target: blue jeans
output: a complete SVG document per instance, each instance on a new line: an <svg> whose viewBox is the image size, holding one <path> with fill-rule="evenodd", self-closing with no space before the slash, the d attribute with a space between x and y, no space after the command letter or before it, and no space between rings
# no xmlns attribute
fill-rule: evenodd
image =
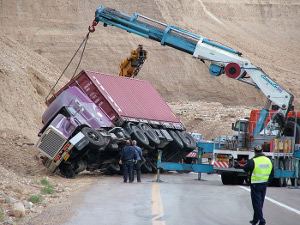
<svg viewBox="0 0 300 225"><path fill-rule="evenodd" d="M141 181L141 167L140 160L137 160L136 166L137 180L137 181Z"/></svg>
<svg viewBox="0 0 300 225"><path fill-rule="evenodd" d="M127 182L127 176L129 172L129 182L133 182L134 178L134 174L133 165L134 165L133 160L128 160L124 162L123 165L123 174L124 182Z"/></svg>
<svg viewBox="0 0 300 225"><path fill-rule="evenodd" d="M266 195L267 183L260 183L256 184L251 184L251 196L252 204L254 212L253 218L253 222L256 223L261 222L258 224L265 224L266 222L264 218L263 217L263 208L265 196Z"/></svg>

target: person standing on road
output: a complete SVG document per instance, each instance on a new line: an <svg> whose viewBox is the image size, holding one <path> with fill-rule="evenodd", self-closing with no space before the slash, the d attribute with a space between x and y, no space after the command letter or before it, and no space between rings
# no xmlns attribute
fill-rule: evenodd
<svg viewBox="0 0 300 225"><path fill-rule="evenodd" d="M137 157L136 169L137 177L137 182L141 182L141 163L140 165L141 158L143 154L141 149L138 145L137 147L137 142L138 141L134 140L133 139L132 144L135 149Z"/></svg>
<svg viewBox="0 0 300 225"><path fill-rule="evenodd" d="M135 149L134 147L130 145L130 140L127 140L126 142L126 146L122 149L120 161L120 164L123 164L123 182L127 183L127 177L129 172L129 183L132 183L134 180L134 169L133 171L134 162L135 162L137 158L136 154Z"/></svg>
<svg viewBox="0 0 300 225"><path fill-rule="evenodd" d="M262 146L258 145L254 147L255 156L247 162L247 163L243 168L245 172L251 172L251 184L250 182L252 204L254 212L253 218L250 222L250 224L256 225L259 221L259 225L263 225L267 223L263 217L263 206L267 188L269 178L273 173L273 169L272 171L273 166L271 160L263 154Z"/></svg>

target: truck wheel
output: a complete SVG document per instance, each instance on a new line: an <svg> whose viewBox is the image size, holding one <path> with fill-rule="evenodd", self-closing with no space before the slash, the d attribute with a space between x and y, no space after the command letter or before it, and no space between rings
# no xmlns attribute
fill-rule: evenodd
<svg viewBox="0 0 300 225"><path fill-rule="evenodd" d="M153 152L156 148L153 146L148 145L148 146L145 147L146 149Z"/></svg>
<svg viewBox="0 0 300 225"><path fill-rule="evenodd" d="M237 176L236 180L236 184L239 185L243 185L244 181L245 181L245 177L239 176Z"/></svg>
<svg viewBox="0 0 300 225"><path fill-rule="evenodd" d="M120 164L118 164L114 162L112 162L108 168L109 172L113 175L114 174L116 174L120 175L121 173L121 169L119 165Z"/></svg>
<svg viewBox="0 0 300 225"><path fill-rule="evenodd" d="M71 164L69 164L62 162L59 166L59 173L61 177L66 178L71 178L71 179L75 178L75 173L73 169Z"/></svg>
<svg viewBox="0 0 300 225"><path fill-rule="evenodd" d="M189 134L185 132L183 132L176 130L178 131L175 131L178 136L179 136L183 143L185 147L186 151L188 151L196 149L196 143L192 136Z"/></svg>
<svg viewBox="0 0 300 225"><path fill-rule="evenodd" d="M145 135L148 137L150 145L155 146L159 145L160 144L160 140L158 136L157 136L155 132L149 125L140 123L139 125L138 123L138 127L143 131L144 131Z"/></svg>
<svg viewBox="0 0 300 225"><path fill-rule="evenodd" d="M171 143L172 147L177 148L177 150L182 150L184 147L184 145L181 139L176 133L174 130L170 130L168 131L170 135L173 139L173 141Z"/></svg>
<svg viewBox="0 0 300 225"><path fill-rule="evenodd" d="M90 147L95 150L97 150L101 147L102 147L106 144L104 139L102 135L97 131L93 129L88 127L84 127L81 131L88 140L89 142L89 147Z"/></svg>
<svg viewBox="0 0 300 225"><path fill-rule="evenodd" d="M233 180L231 175L225 174L221 174L221 179L223 184L226 185L232 184L232 182Z"/></svg>
<svg viewBox="0 0 300 225"><path fill-rule="evenodd" d="M132 122L131 122L129 122L127 123L123 126L123 128L130 136L133 132L132 128L133 124Z"/></svg>
<svg viewBox="0 0 300 225"><path fill-rule="evenodd" d="M183 132L183 134L188 141L190 145L189 148L189 150L193 150L197 148L197 143L193 137L191 136L192 135L186 132Z"/></svg>
<svg viewBox="0 0 300 225"><path fill-rule="evenodd" d="M83 171L87 168L87 161L85 160L80 160L76 165L75 164L73 169L75 173L76 174L77 174Z"/></svg>
<svg viewBox="0 0 300 225"><path fill-rule="evenodd" d="M145 161L141 166L141 172L144 173L151 173L152 172L152 168L151 164L147 161Z"/></svg>
<svg viewBox="0 0 300 225"><path fill-rule="evenodd" d="M132 133L131 135L132 139L136 140L138 143L139 144L145 147L148 147L149 145L149 141L147 137L143 131L136 126L134 125L131 126L133 132Z"/></svg>

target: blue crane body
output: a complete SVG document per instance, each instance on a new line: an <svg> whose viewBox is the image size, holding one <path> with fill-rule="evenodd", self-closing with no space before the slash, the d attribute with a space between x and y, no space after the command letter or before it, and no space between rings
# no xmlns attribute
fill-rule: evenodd
<svg viewBox="0 0 300 225"><path fill-rule="evenodd" d="M104 26L108 25L117 27L127 31L141 36L145 38L154 40L161 43L161 45L166 45L187 53L192 55L203 62L210 61L210 74L214 76L218 76L225 73L230 78L238 80L253 86L261 90L267 97L267 101L265 106L261 111L260 117L254 132L256 134L262 132L265 124L271 103L274 102L279 108L276 114L267 127L268 132L278 132L281 128L282 124L284 124L293 101L293 95L284 89L273 80L265 74L263 70L255 66L248 60L242 57L242 53L233 49L211 41L206 38L176 27L160 22L134 12L132 17L110 8L98 7L95 13L95 19L93 24L93 28L99 22L103 22Z"/></svg>
<svg viewBox="0 0 300 225"><path fill-rule="evenodd" d="M237 51L227 47L211 41L206 38L200 36L179 28L156 21L144 16L140 15L136 13L131 17L122 13L118 12L113 9L101 7L99 7L95 14L95 19L98 23L100 21L107 25L115 26L146 38L154 40L159 42L163 45L167 45L179 50L186 52L193 55L195 51L197 44L200 39L205 43L235 54L242 55ZM138 17L140 17L153 22L167 28L163 29L138 20Z"/></svg>
<svg viewBox="0 0 300 225"><path fill-rule="evenodd" d="M171 163L161 163L161 152L158 158L158 168L184 170L200 172L212 172L217 169L221 175L224 184L229 182L232 177L235 183L236 174L244 175L241 168L237 164L241 158L250 159L253 155L253 147L258 144L262 145L266 142L269 143L275 140L288 141L292 139L293 145L291 146L292 152L286 153L271 152L267 153L268 157L272 158L275 166L275 176L278 182L282 184L287 177L298 179L299 175L298 164L298 160L300 149L299 139L300 127L297 122L289 121L287 114L292 109L293 95L283 88L273 80L260 68L254 65L247 59L243 57L241 52L214 42L204 37L170 25L166 24L136 13L134 13L132 17L110 8L100 7L96 11L92 27L88 27L90 32L94 32L97 24L101 21L106 26L110 25L158 42L189 54L205 63L210 61L209 71L211 75L218 76L225 74L230 78L243 82L256 88L262 91L267 98L264 108L262 108L253 133L254 138L250 138L250 146L240 152L238 146L236 151L227 151L227 149L213 149L214 155L214 160L218 161L218 155L229 156L230 166L224 169L217 168L210 165L201 165L201 160L199 165L190 166ZM271 102L277 105L278 109L270 119L270 122L266 125L267 119L270 115ZM234 137L239 141L247 138L242 133ZM287 170L282 166L285 162L291 168L295 168L292 170ZM198 157L201 159L201 155L198 150ZM274 145L271 149L277 149ZM215 146L215 142L210 144ZM292 126L286 126L292 123Z"/></svg>

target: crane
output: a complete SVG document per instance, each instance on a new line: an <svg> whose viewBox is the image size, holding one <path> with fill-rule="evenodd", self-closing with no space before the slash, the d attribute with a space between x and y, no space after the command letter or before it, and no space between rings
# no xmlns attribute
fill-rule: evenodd
<svg viewBox="0 0 300 225"><path fill-rule="evenodd" d="M272 79L260 68L255 66L247 59L243 57L241 52L212 41L204 37L173 26L160 22L135 12L132 17L110 8L100 7L96 10L93 25L89 27L89 31L93 32L96 26L99 22L103 23L105 28L108 25L117 27L127 31L161 43L161 45L166 45L189 54L205 63L210 61L209 71L212 76L219 76L224 74L228 77L245 83L253 86L261 90L267 98L265 105L260 114L257 125L254 131L255 134L259 134L263 130L269 111L272 102L278 106L279 108L265 128L267 132L277 133L282 130L284 125L287 120L287 115L291 108L294 96L278 84Z"/></svg>
<svg viewBox="0 0 300 225"><path fill-rule="evenodd" d="M119 74L119 76L132 77L136 77L139 72L147 57L148 52L147 51L143 49L143 45L138 45L138 48L135 50L131 51L130 57L128 57L120 64L120 68L121 70Z"/></svg>

